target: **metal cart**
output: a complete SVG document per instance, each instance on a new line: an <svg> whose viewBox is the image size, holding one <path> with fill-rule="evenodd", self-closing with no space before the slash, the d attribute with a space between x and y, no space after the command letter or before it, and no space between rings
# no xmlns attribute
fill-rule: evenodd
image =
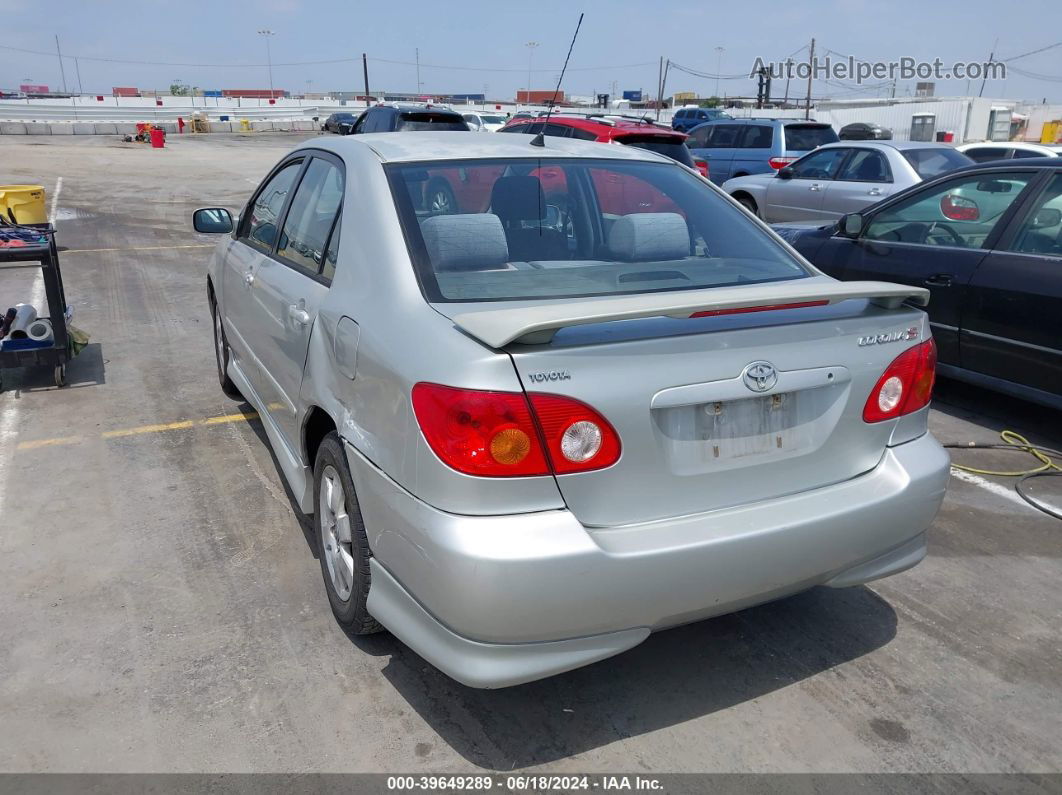
<svg viewBox="0 0 1062 795"><path fill-rule="evenodd" d="M46 241L15 247L0 247L0 279L6 271L23 268L41 268L44 282L48 308L47 318L52 324L53 338L51 346L20 349L11 349L6 344L0 347L0 390L2 390L3 369L29 366L52 367L56 387L66 386L66 365L72 354L66 319L66 300L53 229L49 224L34 228Z"/></svg>

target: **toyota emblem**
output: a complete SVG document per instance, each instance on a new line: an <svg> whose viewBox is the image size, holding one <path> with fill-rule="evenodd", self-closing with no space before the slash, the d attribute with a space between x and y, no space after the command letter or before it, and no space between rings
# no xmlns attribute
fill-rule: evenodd
<svg viewBox="0 0 1062 795"><path fill-rule="evenodd" d="M758 361L748 364L742 374L744 384L753 392L765 392L771 389L777 384L778 376L776 369L767 361Z"/></svg>

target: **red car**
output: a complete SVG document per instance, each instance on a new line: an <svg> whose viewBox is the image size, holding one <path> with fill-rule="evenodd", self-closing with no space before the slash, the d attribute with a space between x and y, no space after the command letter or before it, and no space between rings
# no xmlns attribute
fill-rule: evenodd
<svg viewBox="0 0 1062 795"><path fill-rule="evenodd" d="M635 146L665 155L691 168L696 168L703 176L708 177L708 162L693 157L686 145L687 135L673 130L667 126L658 125L646 118L600 114L584 116L552 115L547 124L543 118L513 118L498 132L536 134L544 131L545 135L574 138L608 143L612 142Z"/></svg>
<svg viewBox="0 0 1062 795"><path fill-rule="evenodd" d="M693 158L685 143L687 135L645 120L614 116L575 116L553 115L546 124L543 118L512 118L498 133L536 134L544 129L546 135L636 146L665 155L708 177L707 161ZM423 201L425 209L432 213L483 212L489 206L493 181L502 174L500 167L497 176L482 168L470 174L463 169L430 170ZM599 177L595 177L595 185L605 212L621 215L637 212L674 212L671 201L641 180L625 182L612 174L608 184L598 184ZM541 181L546 198L567 192L564 174L560 169L546 167L533 172Z"/></svg>

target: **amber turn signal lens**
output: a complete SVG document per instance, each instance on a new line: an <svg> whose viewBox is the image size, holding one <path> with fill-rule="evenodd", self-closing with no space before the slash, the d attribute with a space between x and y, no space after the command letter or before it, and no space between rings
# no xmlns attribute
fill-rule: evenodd
<svg viewBox="0 0 1062 795"><path fill-rule="evenodd" d="M529 453L531 449L531 441L528 434L518 428L507 428L497 432L490 440L490 452L493 459L500 464L512 466L520 463Z"/></svg>

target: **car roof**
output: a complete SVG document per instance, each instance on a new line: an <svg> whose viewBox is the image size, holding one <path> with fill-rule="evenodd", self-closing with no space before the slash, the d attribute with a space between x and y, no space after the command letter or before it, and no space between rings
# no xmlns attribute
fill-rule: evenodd
<svg viewBox="0 0 1062 795"><path fill-rule="evenodd" d="M861 141L840 141L822 145L817 148L834 148L845 147L850 148L855 146L878 149L890 149L902 151L911 150L936 149L956 149L951 144L936 142L927 142L896 140L871 140Z"/></svg>
<svg viewBox="0 0 1062 795"><path fill-rule="evenodd" d="M545 136L545 147L539 147L530 145L535 136L518 133L491 135L478 135L464 131L441 131L437 132L398 132L372 133L334 138L314 138L300 145L297 149L325 149L341 156L359 146L368 147L384 163L412 162L438 160L466 160L493 158L582 158L632 160L673 163L672 159L641 148L625 146L605 146L600 143L553 136Z"/></svg>
<svg viewBox="0 0 1062 795"><path fill-rule="evenodd" d="M778 124L784 126L792 125L826 127L832 126L826 122L819 122L814 119L807 119L764 117L743 117L741 118L715 119L704 122L699 126L733 124L750 124L754 123L773 124Z"/></svg>
<svg viewBox="0 0 1062 795"><path fill-rule="evenodd" d="M961 166L945 173L949 175L974 171L1012 171L1029 167L1062 170L1062 158L1049 156L1030 158L996 160L979 163L973 163Z"/></svg>
<svg viewBox="0 0 1062 795"><path fill-rule="evenodd" d="M658 125L649 120L642 120L627 118L617 115L603 114L599 116L565 115L560 113L549 116L549 122L604 134L612 131L619 130L627 132L636 131L652 134L658 133L670 137L682 135L669 127ZM533 117L532 123L545 122L545 117Z"/></svg>
<svg viewBox="0 0 1062 795"><path fill-rule="evenodd" d="M1022 141L982 141L980 142L967 142L958 147L961 150L977 147L1002 148L1011 148L1029 151L1038 151L1044 149L1057 152L1062 150L1062 146L1055 144L1047 144L1038 142Z"/></svg>

